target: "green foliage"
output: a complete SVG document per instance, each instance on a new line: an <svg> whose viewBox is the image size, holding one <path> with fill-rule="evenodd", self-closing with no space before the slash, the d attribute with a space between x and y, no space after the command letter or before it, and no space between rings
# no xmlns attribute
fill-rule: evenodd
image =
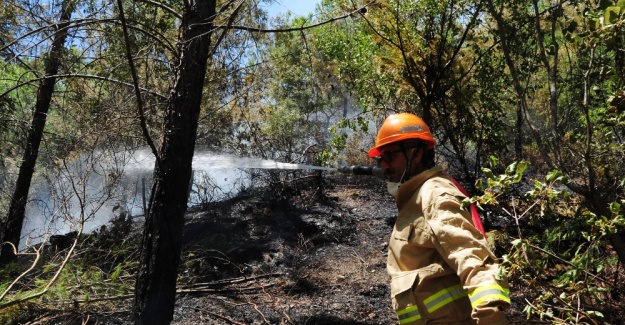
<svg viewBox="0 0 625 325"><path fill-rule="evenodd" d="M498 204L497 198L502 195L506 194L512 186L519 183L522 179L523 174L529 166L529 162L525 161L515 162L508 166L505 170L505 174L495 176L492 169L496 168L499 162L497 157L491 156L489 161L491 168L481 168L486 177L486 185L482 179L477 180L476 184L476 188L480 191L484 193L476 203L481 204Z"/></svg>
<svg viewBox="0 0 625 325"><path fill-rule="evenodd" d="M59 251L51 247L47 247L42 250L40 261L33 272L22 277L3 301L3 303L32 296L36 294L44 293L39 299L26 302L38 302L41 309L53 308L76 301L88 303L91 298L115 297L127 295L134 286L134 282L138 257L138 239L129 237L130 233L130 219L124 215L115 219L108 227L104 226L93 234L79 238L79 243L73 254L60 272L58 278L53 282L54 276L58 273L63 261L68 253L67 249ZM3 287L8 283L13 281L33 261L25 258L20 265L16 264L1 271Z"/></svg>
<svg viewBox="0 0 625 325"><path fill-rule="evenodd" d="M32 88L28 85L16 88L17 85L25 82L34 77L33 73L18 63L10 62L0 59L0 66L2 66L2 76L0 80L0 157L14 157L20 153L19 147L15 144L22 143L25 137L30 115L30 105L35 101L36 95Z"/></svg>
<svg viewBox="0 0 625 325"><path fill-rule="evenodd" d="M604 317L603 313L595 307L602 304L614 288L603 279L616 267L617 261L606 252L604 237L625 229L625 220L623 216L622 201L610 203L611 216L597 216L586 208L582 201L572 198L569 191L564 187L569 181L561 171L555 170L546 175L544 180L532 179L533 189L524 192L522 197L507 195L513 187L524 182L523 174L530 165L526 162L516 162L506 167L503 175L495 175L491 169L484 168L486 182L481 182L479 187L484 191L484 195L470 199L499 211L507 211L507 216L516 226L516 235L507 234L509 243L499 241L505 247L506 253L501 264L511 280L532 291L532 299L524 309L528 319L535 318L560 324L579 323L580 314L585 322L601 321ZM491 166L496 166L498 162L496 158L491 158Z"/></svg>
<svg viewBox="0 0 625 325"><path fill-rule="evenodd" d="M33 315L41 314L41 309L38 305L28 302L19 304L2 309L0 309L0 324L9 325L15 325L28 323Z"/></svg>
<svg viewBox="0 0 625 325"><path fill-rule="evenodd" d="M588 221L587 222L591 228L589 232L583 235L589 240L596 240L610 234L615 234L624 229L625 229L625 209L623 209L623 205L625 205L625 200L621 200L621 202L610 202L609 209L611 215L607 216L598 216L591 212L587 212Z"/></svg>
<svg viewBox="0 0 625 325"><path fill-rule="evenodd" d="M278 107L272 110L266 115L265 124L262 129L266 135L270 138L272 143L282 143L288 146L285 142L290 139L299 137L301 128L299 124L300 122L300 116L298 111L284 107Z"/></svg>

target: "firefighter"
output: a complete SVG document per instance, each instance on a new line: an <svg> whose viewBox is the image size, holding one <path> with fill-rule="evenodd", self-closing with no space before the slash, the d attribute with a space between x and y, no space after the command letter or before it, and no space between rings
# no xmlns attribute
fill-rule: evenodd
<svg viewBox="0 0 625 325"><path fill-rule="evenodd" d="M369 157L377 159L386 177L389 193L395 198L398 209L398 215L389 242L387 269L390 279L391 294L394 308L401 324L509 324L504 310L510 306L509 289L506 277L500 272L497 258L489 248L478 218L472 220L470 212L461 208L461 203L466 196L451 177L444 173L442 168L434 165L434 147L436 143L427 125L418 116L408 113L400 113L388 116L378 132L375 145L368 153Z"/></svg>

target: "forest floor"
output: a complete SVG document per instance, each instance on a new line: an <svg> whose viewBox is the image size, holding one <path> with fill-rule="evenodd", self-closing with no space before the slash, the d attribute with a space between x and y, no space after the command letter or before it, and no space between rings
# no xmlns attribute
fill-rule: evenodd
<svg viewBox="0 0 625 325"><path fill-rule="evenodd" d="M392 311L386 270L387 242L396 214L396 207L383 182L370 176L324 175L322 182L309 181L280 195L267 189L241 195L229 200L189 209L184 234L184 247L180 272L173 324L187 325L198 324L311 324L360 325L397 324L396 315ZM95 308L86 305L74 313L73 320L54 317L55 321L49 324L131 324L132 298ZM525 303L522 289L512 282L511 295L513 305L508 314L512 324L547 323L527 321L521 311ZM39 319L23 324L48 324Z"/></svg>

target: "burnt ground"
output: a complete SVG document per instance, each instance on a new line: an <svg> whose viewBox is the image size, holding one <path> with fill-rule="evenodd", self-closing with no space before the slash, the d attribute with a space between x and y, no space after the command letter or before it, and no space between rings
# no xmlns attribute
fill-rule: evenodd
<svg viewBox="0 0 625 325"><path fill-rule="evenodd" d="M386 270L387 240L396 217L396 207L383 182L372 177L364 176L324 175L322 183L313 181L291 188L281 195L268 191L243 196L189 211L184 238L187 245L179 283L181 290L189 292L178 296L173 324L319 324L356 325L397 324L396 317L391 307ZM511 317L521 316L518 311L511 311Z"/></svg>
<svg viewBox="0 0 625 325"><path fill-rule="evenodd" d="M189 209L184 234L184 247L178 283L179 290L172 324L315 324L358 325L397 324L396 317L391 307L386 271L387 240L396 216L396 208L382 181L369 176L324 175L321 182L309 177L307 181L292 182L287 190L261 189L242 194L234 199ZM58 317L51 323L42 318L21 324L131 324L132 298L103 305L84 305L63 321ZM522 312L525 305L523 290L512 282L511 295L514 304L508 313L513 324L527 324Z"/></svg>
<svg viewBox="0 0 625 325"><path fill-rule="evenodd" d="M179 282L182 290L187 289L192 292L179 296L173 324L395 324L395 316L391 308L385 270L387 241L395 216L394 204L385 192L385 185L376 179L360 177L352 180L341 177L334 179L324 179L323 183L313 182L289 189L284 194L266 193L272 196L248 194L228 201L189 211L184 238L187 245L187 261Z"/></svg>

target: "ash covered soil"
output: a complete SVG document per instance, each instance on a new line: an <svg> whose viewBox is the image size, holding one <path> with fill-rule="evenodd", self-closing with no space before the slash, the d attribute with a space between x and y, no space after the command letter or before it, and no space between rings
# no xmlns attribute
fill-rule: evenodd
<svg viewBox="0 0 625 325"><path fill-rule="evenodd" d="M292 187L280 194L269 191L246 195L189 211L184 236L186 246L179 284L181 291L189 290L177 299L173 324L394 324L396 317L391 307L385 267L386 262L387 240L396 215L394 202L386 192L384 183L371 177L323 176Z"/></svg>
<svg viewBox="0 0 625 325"><path fill-rule="evenodd" d="M391 305L387 275L385 270L388 239L397 214L393 198L387 193L384 181L368 176L324 175L323 177L307 176L290 184L287 189L277 190L277 186L240 194L236 198L189 209L184 232L184 243L178 281L178 289L173 324L299 324L367 325L398 324ZM131 310L133 302L131 298L109 304L105 308L87 305L64 320L56 316L53 324L132 324ZM513 308L508 312L514 324L528 323L521 314L523 298L512 287ZM28 324L47 324L43 318Z"/></svg>
<svg viewBox="0 0 625 325"><path fill-rule="evenodd" d="M386 184L379 179L363 176L326 175L298 184L280 194L266 190L189 211L184 236L186 245L179 283L181 293L177 300L173 324L318 324L353 325L398 324L391 306L387 274L385 270L388 238L397 215L394 200L386 191ZM519 311L511 310L510 317L526 323Z"/></svg>

